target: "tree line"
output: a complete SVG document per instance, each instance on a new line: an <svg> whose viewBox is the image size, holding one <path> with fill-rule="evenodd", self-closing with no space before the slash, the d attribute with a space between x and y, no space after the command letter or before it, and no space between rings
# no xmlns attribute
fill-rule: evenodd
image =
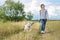
<svg viewBox="0 0 60 40"><path fill-rule="evenodd" d="M26 12L24 10L24 4L22 4L22 3L18 1L19 2L15 2L12 0L6 0L4 5L0 6L0 20L9 21L17 21L28 20L32 20L33 16L31 12L29 10L29 13L28 11L26 15Z"/></svg>

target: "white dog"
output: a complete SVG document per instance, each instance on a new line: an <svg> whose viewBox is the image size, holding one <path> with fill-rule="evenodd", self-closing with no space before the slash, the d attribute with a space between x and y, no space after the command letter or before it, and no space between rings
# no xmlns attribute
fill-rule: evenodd
<svg viewBox="0 0 60 40"><path fill-rule="evenodd" d="M31 26L35 23L29 23L29 22L25 24L24 27L24 31L28 31L31 30Z"/></svg>

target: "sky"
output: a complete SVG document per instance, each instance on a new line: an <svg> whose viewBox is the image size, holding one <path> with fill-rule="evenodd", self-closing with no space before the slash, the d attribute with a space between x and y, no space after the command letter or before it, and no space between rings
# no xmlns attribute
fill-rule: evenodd
<svg viewBox="0 0 60 40"><path fill-rule="evenodd" d="M39 20L40 18L39 12L40 8L40 4L43 4L41 3L45 4L46 8L48 12L49 17L48 18L48 19L55 20L60 20L60 0L19 0L21 2L25 5L25 9L24 7L25 12L27 12L31 11L33 15L33 20L36 20L34 19ZM0 6L3 5L5 0L0 0ZM16 2L18 2L18 0L14 0Z"/></svg>

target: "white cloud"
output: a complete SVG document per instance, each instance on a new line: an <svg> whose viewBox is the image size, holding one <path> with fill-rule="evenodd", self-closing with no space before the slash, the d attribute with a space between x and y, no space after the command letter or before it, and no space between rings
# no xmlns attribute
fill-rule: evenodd
<svg viewBox="0 0 60 40"><path fill-rule="evenodd" d="M48 5L53 4L51 3L47 0L40 0L40 4L43 4Z"/></svg>
<svg viewBox="0 0 60 40"><path fill-rule="evenodd" d="M4 4L6 0L0 0L0 6Z"/></svg>
<svg viewBox="0 0 60 40"><path fill-rule="evenodd" d="M32 2L26 4L28 5L25 6L25 10L26 12L30 11L34 12L32 11L38 11L39 9L39 7L36 7L38 1L36 0L32 0Z"/></svg>
<svg viewBox="0 0 60 40"><path fill-rule="evenodd" d="M60 15L60 14L57 14L56 11L56 10L60 10L60 6L57 6L53 4L52 3L45 0L37 0L39 1L35 0L30 1L32 2L26 3L25 4L25 10L26 12L31 11L32 11L32 13L36 16L36 13L38 13L40 9L40 4L42 4L42 3L46 5L46 9L48 10L49 18L57 17L59 15ZM38 5L38 6L37 7L37 5ZM59 11L59 13L60 13L60 12ZM35 17L35 18L36 18L37 17Z"/></svg>
<svg viewBox="0 0 60 40"><path fill-rule="evenodd" d="M55 9L56 11L55 7L50 5L47 9L48 11L49 17L56 16L58 15L56 14L55 13Z"/></svg>
<svg viewBox="0 0 60 40"><path fill-rule="evenodd" d="M25 6L24 10L26 11L24 12L33 11L31 12L35 15L33 16L36 16L36 13L38 15L40 8L40 4L42 4L42 3L46 5L46 9L48 10L49 18L58 17L56 16L60 15L60 6L57 6L53 4L47 0L20 0L20 2L22 2ZM3 1L5 0L0 0L0 6L1 4L1 3L5 2ZM19 0L14 0L17 2ZM35 18L36 18L37 17L35 17Z"/></svg>
<svg viewBox="0 0 60 40"><path fill-rule="evenodd" d="M53 18L58 16L59 14L60 16L60 12L59 9L60 11L60 6L53 5L55 6L51 5L46 9L48 9L49 17L49 18Z"/></svg>

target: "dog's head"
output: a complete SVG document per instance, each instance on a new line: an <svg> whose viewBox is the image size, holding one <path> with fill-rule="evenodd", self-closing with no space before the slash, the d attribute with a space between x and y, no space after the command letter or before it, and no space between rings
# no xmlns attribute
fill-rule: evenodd
<svg viewBox="0 0 60 40"><path fill-rule="evenodd" d="M31 25L35 24L33 23L32 21Z"/></svg>

